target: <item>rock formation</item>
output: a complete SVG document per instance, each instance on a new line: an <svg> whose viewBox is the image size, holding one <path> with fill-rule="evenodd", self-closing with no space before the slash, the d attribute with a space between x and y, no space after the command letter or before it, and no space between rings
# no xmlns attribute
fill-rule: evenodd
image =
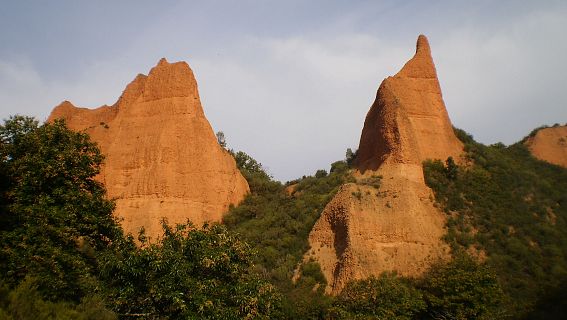
<svg viewBox="0 0 567 320"><path fill-rule="evenodd" d="M528 148L535 157L541 160L567 168L567 125L562 126L557 126L541 129L536 132L534 136L528 137L525 141L525 143Z"/></svg>
<svg viewBox="0 0 567 320"><path fill-rule="evenodd" d="M363 172L367 170L377 170L384 162L393 163L415 164L420 165L423 160L433 158L445 159L451 156L457 160L462 150L462 143L456 138L443 101L440 87L427 38L421 34L417 41L416 53L395 76L389 77L383 81L378 90L376 99L366 117L356 158L356 167Z"/></svg>
<svg viewBox="0 0 567 320"><path fill-rule="evenodd" d="M193 72L186 62L168 63L164 58L146 75L140 74L128 85L119 99L113 106L103 106L93 110L76 107L66 100L52 111L48 121L63 117L71 129L86 132L97 142L106 158L98 179L106 185L109 198L116 198L116 214L123 219L122 224L126 232L136 234L141 227L145 228L146 234L154 239L161 234L160 220L163 216L171 223L182 223L190 219L197 227L208 221L220 221L230 204L238 204L249 191L248 184L239 171L232 156L218 144L214 133L203 112Z"/></svg>
<svg viewBox="0 0 567 320"><path fill-rule="evenodd" d="M443 100L428 42L424 35L418 37L416 54L395 76L386 78L379 87L376 99L366 117L355 162L357 182L344 185L326 207L310 234L309 239L311 248L304 258L318 261L328 282L327 293L338 294L348 281L376 276L386 271L395 271L404 276L417 276L423 273L432 263L449 256L449 248L441 239L445 232L445 216L434 204L433 193L424 183L422 161L426 159L447 159L450 155L459 163L463 146L454 134Z"/></svg>

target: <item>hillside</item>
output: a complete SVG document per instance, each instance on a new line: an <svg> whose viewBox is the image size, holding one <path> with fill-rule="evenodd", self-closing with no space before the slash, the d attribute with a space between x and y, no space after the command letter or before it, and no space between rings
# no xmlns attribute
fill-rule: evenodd
<svg viewBox="0 0 567 320"><path fill-rule="evenodd" d="M408 317L403 319L434 319L436 313L461 314L464 319L477 319L482 315L488 319L542 319L559 318L566 298L563 292L567 278L567 193L567 170L534 158L520 142L508 147L500 144L486 146L476 142L462 130L455 130L456 134L463 143L467 165L459 165L452 161L428 160L423 163L425 182L433 189L435 205L444 212L447 232L442 240L451 248L452 262L442 262L415 279L381 274L347 283L334 299L323 295L322 287L328 283L316 260L306 258L297 270L294 266L301 261L301 253L307 250L307 232L319 215L317 210L327 211L345 188L353 202L364 202L365 190L375 197L383 190L383 176L356 182L353 168L346 170L346 161L334 162L330 174L320 169L316 174L289 183L287 188L265 175L253 177L243 169L251 185L252 193L240 206L233 209L224 219L230 230L236 231L257 250L256 271L278 286L286 297L291 318L330 319L347 319L369 313L403 310ZM358 192L352 193L350 188L357 188ZM435 284L443 287L434 290Z"/></svg>
<svg viewBox="0 0 567 320"><path fill-rule="evenodd" d="M463 250L479 255L496 273L507 297L506 311L516 318L529 312L532 308L557 309L559 305L550 306L547 301L557 299L556 295L563 290L567 272L567 169L562 168L534 158L526 147L520 142L507 147L501 144L486 146L476 142L462 130L456 130L464 143L468 159L473 163L468 166L448 165L438 161L429 161L424 164L426 182L434 190L436 199L448 216L448 233L445 239L455 251ZM542 313L541 318L552 318L557 315Z"/></svg>

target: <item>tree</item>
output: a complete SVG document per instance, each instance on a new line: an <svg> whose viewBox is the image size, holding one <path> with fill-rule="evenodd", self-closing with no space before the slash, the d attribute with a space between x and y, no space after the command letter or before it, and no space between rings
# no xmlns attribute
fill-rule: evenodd
<svg viewBox="0 0 567 320"><path fill-rule="evenodd" d="M422 284L422 289L425 293L425 299L428 305L428 314L433 319L497 319L499 315L499 310L502 302L503 294L496 277L487 266L479 264L466 254L460 253L450 262L446 264L439 264L432 266L429 273L425 277Z"/></svg>
<svg viewBox="0 0 567 320"><path fill-rule="evenodd" d="M394 274L383 273L379 278L374 277L364 280L350 282L343 290L335 303L335 307L331 311L331 317L335 319L413 319L422 311L426 308L421 292L410 285L406 280L399 278Z"/></svg>
<svg viewBox="0 0 567 320"><path fill-rule="evenodd" d="M39 292L52 299L78 300L98 287L96 276L96 252L106 249L112 241L122 236L121 230L112 216L113 202L105 199L105 189L94 178L98 173L103 158L95 143L91 142L86 134L69 131L62 120L41 125L32 118L17 116L9 119L0 128L0 174L2 178L0 225L0 262L0 272L9 286L15 286L28 276L36 280Z"/></svg>
<svg viewBox="0 0 567 320"><path fill-rule="evenodd" d="M317 170L315 174L315 178L323 178L327 176L327 171L322 169L318 170Z"/></svg>
<svg viewBox="0 0 567 320"><path fill-rule="evenodd" d="M256 173L268 176L264 170L261 163L260 163L249 155L242 151L238 151L234 156L237 166L242 170L240 171L245 171L252 174Z"/></svg>
<svg viewBox="0 0 567 320"><path fill-rule="evenodd" d="M0 286L0 320L33 319L41 320L54 319L93 320L116 320L118 316L106 308L102 299L96 296L90 296L83 298L79 304L60 301L55 302L44 299L37 289L33 278L27 278L15 288L11 290L5 286Z"/></svg>
<svg viewBox="0 0 567 320"><path fill-rule="evenodd" d="M353 152L351 148L347 148L345 156L345 160L349 166L352 166L354 162L355 158L356 160L357 151Z"/></svg>
<svg viewBox="0 0 567 320"><path fill-rule="evenodd" d="M227 144L226 143L225 135L223 131L218 131L216 134L217 140L219 144L222 148L226 148Z"/></svg>
<svg viewBox="0 0 567 320"><path fill-rule="evenodd" d="M173 319L269 319L275 317L279 309L280 296L272 285L253 276L250 272L252 265L252 254L248 245L237 238L222 225L204 226L201 231L188 224L171 227L163 221L164 237L157 243L149 243L142 241L141 248L137 249L131 238L115 245L115 253L108 255L103 264L103 277L110 285L111 290L109 300L120 315L135 315L142 316L146 319L157 319L165 315Z"/></svg>
<svg viewBox="0 0 567 320"><path fill-rule="evenodd" d="M348 165L346 162L347 161L337 161L333 163L332 162L330 172L332 173L336 173L340 174L345 173L349 170Z"/></svg>
<svg viewBox="0 0 567 320"><path fill-rule="evenodd" d="M446 175L449 180L455 180L457 177L458 171L458 167L455 162L453 158L450 155L446 160Z"/></svg>
<svg viewBox="0 0 567 320"><path fill-rule="evenodd" d="M274 181L270 175L265 171L261 163L260 163L249 155L242 151L235 152L231 149L230 152L234 158L237 166L242 174L248 182L252 193L259 193L274 192L282 187L280 182Z"/></svg>

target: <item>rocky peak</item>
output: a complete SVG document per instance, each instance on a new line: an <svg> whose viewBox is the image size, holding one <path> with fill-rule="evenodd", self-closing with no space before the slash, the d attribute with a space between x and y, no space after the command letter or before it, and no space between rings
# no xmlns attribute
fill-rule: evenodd
<svg viewBox="0 0 567 320"><path fill-rule="evenodd" d="M197 84L193 73L188 64L184 62L169 63L165 58L162 58L155 67L151 69L145 82L142 96L144 101L151 101L165 98L182 97L191 97L198 98Z"/></svg>
<svg viewBox="0 0 567 320"><path fill-rule="evenodd" d="M124 230L136 234L142 226L151 238L155 239L161 232L160 219L165 218L171 223L183 223L190 219L196 226L208 221L220 221L230 205L237 205L249 191L248 184L239 171L232 156L218 144L214 133L203 112L194 75L188 64L184 62L169 63L164 58L146 75L140 74L128 85L119 99L113 106L105 106L95 109L77 108L67 101L54 109L48 120L64 118L71 129L89 133L92 139L97 142L106 158L98 179L105 184L109 198L116 199L116 214L122 219Z"/></svg>
<svg viewBox="0 0 567 320"><path fill-rule="evenodd" d="M310 250L305 256L305 262L314 259L319 263L328 283L326 292L337 295L349 281L377 276L386 271L393 271L405 276L420 276L434 263L449 258L449 248L443 241L445 216L434 204L432 191L426 186L423 178L422 161L426 159L445 159L450 156L458 161L463 149L462 144L455 136L441 96L441 91L426 36L419 36L415 55L395 76L386 78L379 87L376 99L366 117L355 162L357 183L344 184L327 205L309 235ZM371 187L368 181L380 181Z"/></svg>
<svg viewBox="0 0 567 320"><path fill-rule="evenodd" d="M413 58L407 62L404 66L394 77L420 78L433 78L437 79L436 71L433 60L431 55L431 51L427 37L421 34L418 38L416 46L416 52Z"/></svg>
<svg viewBox="0 0 567 320"><path fill-rule="evenodd" d="M418 39L416 53L395 76L386 78L379 87L375 101L366 117L360 141L356 164L359 171L376 170L383 162L408 163L420 165L423 160L431 158L445 160L448 156L458 159L462 152L462 143L456 138L443 101L441 91L427 38L421 34Z"/></svg>
<svg viewBox="0 0 567 320"><path fill-rule="evenodd" d="M66 100L62 102L52 110L51 115L55 118L62 118L62 116L67 114L77 109L70 101Z"/></svg>

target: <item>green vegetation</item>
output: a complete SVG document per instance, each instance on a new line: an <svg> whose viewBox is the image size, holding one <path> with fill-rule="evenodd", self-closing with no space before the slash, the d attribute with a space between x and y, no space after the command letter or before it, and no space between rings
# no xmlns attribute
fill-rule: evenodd
<svg viewBox="0 0 567 320"><path fill-rule="evenodd" d="M93 179L103 158L95 144L89 141L88 135L69 131L61 121L40 126L31 118L15 117L0 126L0 173L2 183L0 193L0 241L3 245L0 249L0 270L6 284L15 287L27 277L34 282L31 286L50 299L78 301L89 293L98 291L100 284L96 276L98 271L96 261L98 254L107 250L111 242L122 236L121 230L112 217L113 203L104 199L104 187Z"/></svg>
<svg viewBox="0 0 567 320"><path fill-rule="evenodd" d="M431 267L429 273L425 275L423 279L419 280L418 286L423 290L424 299L427 303L427 314L425 318L434 319L498 319L504 317L501 311L503 295L501 288L495 275L489 266L483 264L479 264L466 254L456 253L451 262L444 264L438 264Z"/></svg>
<svg viewBox="0 0 567 320"><path fill-rule="evenodd" d="M558 318L565 314L567 273L567 170L534 159L522 144L485 146L477 143L463 131L455 131L465 145L470 165L460 166L453 160L424 162L425 179L448 216L446 241L452 246L454 259L434 266L420 279L409 279L390 274L350 283L337 298L323 294L326 283L318 262L302 260L308 248L308 235L323 209L343 183L353 182L348 169L357 152L347 152L347 160L333 163L329 171L317 170L313 175L283 184L272 179L257 161L245 153L230 151L250 185L251 193L239 206L231 208L222 225L213 225L198 229L189 224L170 226L163 221L164 234L157 243L148 243L142 230L136 241L132 235L125 236L112 214L114 203L105 199L105 189L94 179L104 158L86 134L69 131L62 121L40 125L32 119L17 116L0 125L0 294L0 319L382 319L488 319L511 318L541 319ZM359 184L380 188L381 175L360 179ZM223 135L218 142L227 145Z"/></svg>
<svg viewBox="0 0 567 320"><path fill-rule="evenodd" d="M331 319L397 319L401 320L418 319L497 319L501 318L499 309L502 298L501 290L496 278L487 266L479 264L467 255L459 254L451 262L434 265L429 272L422 279L409 279L398 277L394 274L383 273L380 277L350 282L337 298L328 312Z"/></svg>
<svg viewBox="0 0 567 320"><path fill-rule="evenodd" d="M220 131L219 130L216 134L217 141L222 148L226 148L226 141L225 137L224 132Z"/></svg>
<svg viewBox="0 0 567 320"><path fill-rule="evenodd" d="M414 319L426 309L426 304L422 293L412 285L409 281L399 278L394 274L389 274L385 273L379 277L349 283L337 298L334 306L330 311L330 318L335 319L383 319L406 320Z"/></svg>
<svg viewBox="0 0 567 320"><path fill-rule="evenodd" d="M254 259L256 272L279 288L283 295L283 318L291 319L495 319L499 317L498 308L501 304L502 294L499 283L489 267L478 263L463 253L449 263L436 265L431 272L421 279L405 279L392 274L385 274L379 277L350 283L337 299L324 295L323 290L326 283L318 264L312 261L300 263L308 247L307 237L321 211L342 184L354 181L349 175L349 168L345 160L333 163L329 174L319 169L315 175L287 183L287 189L279 183L272 180L259 163L243 152L233 153L238 165L249 182L252 192L240 206L231 209L224 221L228 228L236 232L251 245L258 254ZM371 176L357 182L379 188L382 176ZM448 176L454 176L458 166L449 160ZM298 273L300 278L295 283L290 280Z"/></svg>
<svg viewBox="0 0 567 320"><path fill-rule="evenodd" d="M249 246L228 232L225 227L220 225L206 226L201 231L188 225L177 225L174 229L163 221L164 235L160 242L150 244L143 240L140 249L136 247L131 239L115 244L116 249L102 260L102 278L109 287L108 300L112 309L123 315L137 315L146 318L160 318L164 315L173 319L242 319L246 318L269 319L279 308L280 297L273 286L266 282L258 279L250 274L251 254Z"/></svg>
<svg viewBox="0 0 567 320"><path fill-rule="evenodd" d="M541 309L547 308L541 299L549 299L548 292L560 292L567 276L567 170L533 158L521 142L507 147L501 144L487 146L477 143L462 130L456 130L457 135L464 143L471 165L457 167L451 158L444 164L440 161L429 161L424 163L425 182L434 190L436 199L448 214L448 234L446 239L456 253L465 249L487 254L487 263L496 273L505 293L506 311L508 315L517 318L532 312L531 317L540 317Z"/></svg>
<svg viewBox="0 0 567 320"><path fill-rule="evenodd" d="M324 170L317 171L315 175L290 182L285 186L271 178L257 161L241 151L233 154L241 171L248 181L252 192L238 207L232 208L224 220L228 229L239 234L258 253L254 260L256 273L277 286L284 295L284 309L288 318L299 319L322 318L324 310L330 305L330 298L322 294L326 284L318 265L312 262L304 264L300 269L301 277L295 284L291 280L308 247L308 235L324 207L332 198L340 186L349 180L348 165L343 161L333 162L329 174Z"/></svg>
<svg viewBox="0 0 567 320"><path fill-rule="evenodd" d="M136 245L132 236L125 237L112 215L114 203L104 198L105 190L101 184L94 180L103 158L97 147L86 134L69 131L62 121L40 125L34 119L18 116L6 121L0 128L0 270L0 319L106 319L127 318L160 319L175 318L226 319L277 318L280 310L280 296L274 287L251 272L253 251L223 226L213 226L198 230L186 225L171 227L164 223L164 235L159 243L150 244L145 241L143 231L139 236L140 246Z"/></svg>
<svg viewBox="0 0 567 320"><path fill-rule="evenodd" d="M374 175L372 176L360 179L357 182L357 184L361 185L365 185L374 187L375 189L379 189L381 184L382 178L384 178L380 175Z"/></svg>
<svg viewBox="0 0 567 320"><path fill-rule="evenodd" d="M357 150L353 152L351 148L347 148L345 156L345 160L348 165L351 166L353 165L357 155L358 151L359 150Z"/></svg>
<svg viewBox="0 0 567 320"><path fill-rule="evenodd" d="M103 300L96 296L84 297L79 304L61 301L54 302L44 299L38 291L34 279L27 279L22 282L12 291L6 286L0 287L0 319L6 320L27 319L47 320L48 319L81 320L114 320L118 318L116 314L106 308Z"/></svg>

